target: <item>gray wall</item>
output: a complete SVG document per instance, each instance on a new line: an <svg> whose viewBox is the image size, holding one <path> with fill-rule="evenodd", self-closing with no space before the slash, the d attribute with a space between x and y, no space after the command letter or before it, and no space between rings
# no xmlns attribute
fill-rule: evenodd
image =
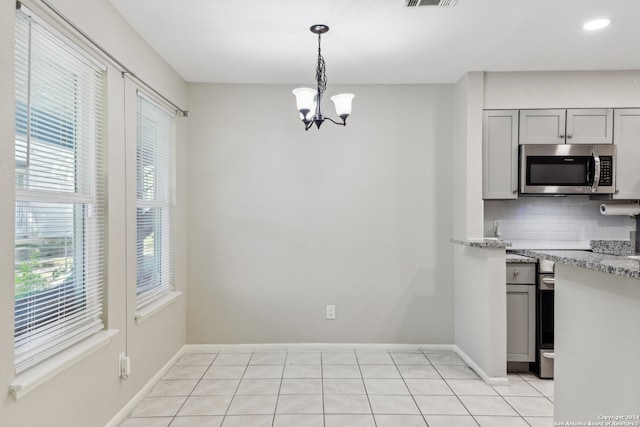
<svg viewBox="0 0 640 427"><path fill-rule="evenodd" d="M484 109L524 109L547 108L636 108L640 107L640 82L638 69L630 71L573 71L551 72L484 72Z"/></svg>
<svg viewBox="0 0 640 427"><path fill-rule="evenodd" d="M452 255L449 240L452 234L452 165L453 87L449 85L365 86L341 87L329 86L330 94L353 90L356 96L349 124L343 128L326 122L321 129L305 132L296 112L292 86L191 84L190 91L188 198L188 343L335 342L388 343L453 343ZM338 318L331 322L324 319L326 304L336 304ZM335 116L331 102L327 100L325 114Z"/></svg>

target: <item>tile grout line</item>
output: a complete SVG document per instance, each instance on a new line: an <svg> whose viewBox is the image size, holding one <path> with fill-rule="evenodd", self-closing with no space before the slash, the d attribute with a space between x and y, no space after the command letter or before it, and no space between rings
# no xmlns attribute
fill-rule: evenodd
<svg viewBox="0 0 640 427"><path fill-rule="evenodd" d="M495 389L495 386L490 386L494 392L496 392L498 396L500 396L514 411L518 416L520 418L528 425L530 425L522 415L505 399L505 396L504 396ZM508 396L511 397L515 397L513 396Z"/></svg>
<svg viewBox="0 0 640 427"><path fill-rule="evenodd" d="M282 373L281 375L280 382L276 399L276 404L274 408L274 413L272 419L272 427L274 427L275 423L275 421L278 405L281 391L284 378L284 374L286 369L287 364L286 363L288 356L288 351L285 351L285 356Z"/></svg>
<svg viewBox="0 0 640 427"><path fill-rule="evenodd" d="M354 348L353 352L360 375L365 391L365 395L367 396L367 401L369 405L369 407L371 411L371 415L374 422L374 426L377 427L377 421L375 416L373 410L369 396L369 394L366 383L364 380L364 378L359 360L357 354L357 353Z"/></svg>
<svg viewBox="0 0 640 427"><path fill-rule="evenodd" d="M423 351L423 353L429 362L434 368L444 382L467 412L472 419L476 424L478 426L480 426L480 424L473 414L472 415L469 409L460 398L460 397L451 386L448 382L446 378L443 377L441 373L437 368L436 366L432 364L431 360L430 360Z"/></svg>
<svg viewBox="0 0 640 427"><path fill-rule="evenodd" d="M218 356L220 352L217 352L211 362L204 371L189 394L186 397L184 402L182 403L169 423L169 427L171 425L178 415L178 414L192 395L194 390L195 390L202 380L207 371L210 369L213 363ZM180 359L173 364L172 368L176 366ZM184 354L190 354L189 352ZM181 358L185 356L183 355Z"/></svg>
<svg viewBox="0 0 640 427"><path fill-rule="evenodd" d="M475 415L471 413L469 409L460 398L458 394L454 391L455 395L476 423L479 427L480 423L477 419L477 417L482 416L493 416L498 417L502 415L483 415L477 414ZM514 407L501 395L496 391L498 397L502 399L517 415L517 418L521 418L526 424L526 421ZM484 396L487 397L497 397L495 396ZM483 397L481 394L479 397ZM509 417L508 415L504 417ZM469 395L472 396L474 395Z"/></svg>
<svg viewBox="0 0 640 427"><path fill-rule="evenodd" d="M322 417L322 421L323 427L326 427L326 419L325 406L324 377L323 360L322 355L322 351L320 351L320 374L321 380L322 402L322 411L323 409Z"/></svg>
<svg viewBox="0 0 640 427"><path fill-rule="evenodd" d="M546 379L540 379L542 378L528 380L522 376L520 376L527 384L539 393L539 394L553 405L553 408L555 408L555 404L554 401L552 401L550 396L548 396L538 389L533 385L533 382L539 382L550 381ZM549 380L553 382L553 379ZM555 388L554 390L554 395L555 393ZM525 421L526 423L526 418Z"/></svg>
<svg viewBox="0 0 640 427"><path fill-rule="evenodd" d="M455 396L455 394L449 385L441 374L423 350L419 352L425 357L429 364L428 366L433 367L435 371L441 379L451 391ZM401 377L407 388L423 419L428 427L428 423L425 416L417 403L414 395L411 391L406 383L406 380L401 373ZM394 364L396 363L392 356Z"/></svg>
<svg viewBox="0 0 640 427"><path fill-rule="evenodd" d="M251 355L244 368L243 374L242 375L230 402L225 411L221 425L223 424L228 415L229 410L237 394L237 392L241 383L245 376L248 369L249 363L251 359L253 356L254 351L252 349L251 354ZM230 366L239 366L237 365L227 365ZM235 353L238 354L245 354L243 353ZM222 365L220 366L224 366L226 365Z"/></svg>
<svg viewBox="0 0 640 427"><path fill-rule="evenodd" d="M554 396L548 396L534 386L533 383L534 382L538 381L539 382L549 381L553 381L553 379L549 380L545 379L540 379L528 380L522 377L521 378L539 393L553 404L555 403L550 399Z"/></svg>

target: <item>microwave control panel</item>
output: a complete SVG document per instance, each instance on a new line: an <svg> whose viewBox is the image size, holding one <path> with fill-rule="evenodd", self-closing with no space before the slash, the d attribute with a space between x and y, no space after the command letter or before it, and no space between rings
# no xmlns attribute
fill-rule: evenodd
<svg viewBox="0 0 640 427"><path fill-rule="evenodd" d="M600 156L600 181L599 186L612 186L613 184L612 174L613 170L613 160L612 156Z"/></svg>

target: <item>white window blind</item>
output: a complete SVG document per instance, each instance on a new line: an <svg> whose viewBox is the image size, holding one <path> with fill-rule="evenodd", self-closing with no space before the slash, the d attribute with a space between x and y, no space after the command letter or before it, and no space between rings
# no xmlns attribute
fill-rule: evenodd
<svg viewBox="0 0 640 427"><path fill-rule="evenodd" d="M15 171L15 371L19 373L78 342L103 328L102 313L103 296L105 189L102 177L104 173L103 157L105 69L82 53L68 40L21 10L16 10L15 48L16 98Z"/></svg>
<svg viewBox="0 0 640 427"><path fill-rule="evenodd" d="M174 128L175 114L168 111L141 93L138 93L137 102L137 271L137 308L141 309L173 289L174 279L173 252L173 204L174 138L175 132Z"/></svg>

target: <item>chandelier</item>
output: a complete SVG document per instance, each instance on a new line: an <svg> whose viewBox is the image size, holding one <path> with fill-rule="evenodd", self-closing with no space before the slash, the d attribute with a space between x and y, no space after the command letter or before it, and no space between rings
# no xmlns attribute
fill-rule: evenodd
<svg viewBox="0 0 640 427"><path fill-rule="evenodd" d="M325 62L321 52L321 35L328 31L329 27L325 25L314 25L309 28L311 32L318 35L318 56L316 72L316 79L317 87L315 90L311 88L297 88L293 90L296 100L297 107L300 113L301 119L305 126L306 131L315 123L318 129L326 119L338 125L346 126L346 118L350 115L352 100L355 94L341 94L335 95L330 98L335 103L336 112L342 121L341 123L323 115L321 105L323 95L326 88L327 78L325 72Z"/></svg>

